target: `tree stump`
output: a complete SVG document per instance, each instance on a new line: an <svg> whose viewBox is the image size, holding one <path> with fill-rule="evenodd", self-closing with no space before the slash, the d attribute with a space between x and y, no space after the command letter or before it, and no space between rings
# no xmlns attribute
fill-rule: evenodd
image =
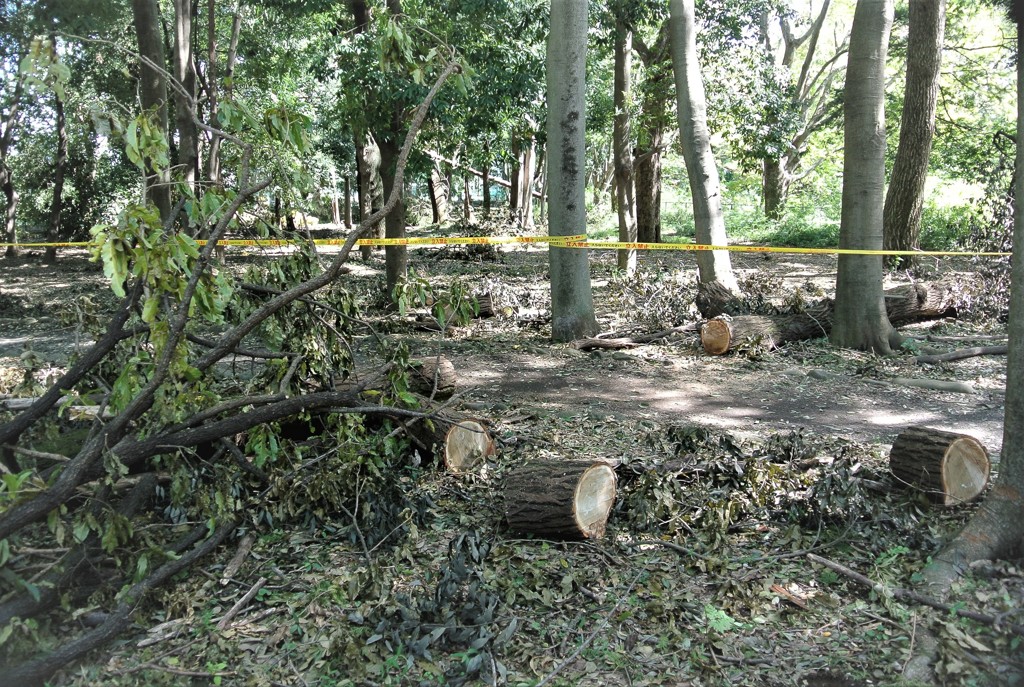
<svg viewBox="0 0 1024 687"><path fill-rule="evenodd" d="M905 429L895 440L890 453L890 468L897 480L913 488L924 492L936 503L946 506L950 506L968 502L978 496L985 488L989 480L990 464L986 449L979 441L969 436L925 427L915 426Z"/></svg>
<svg viewBox="0 0 1024 687"><path fill-rule="evenodd" d="M559 460L537 460L519 467L507 476L504 489L506 519L512 532L553 539L582 539L599 538L604 535L606 524L615 498L616 476L612 465L603 461Z"/></svg>

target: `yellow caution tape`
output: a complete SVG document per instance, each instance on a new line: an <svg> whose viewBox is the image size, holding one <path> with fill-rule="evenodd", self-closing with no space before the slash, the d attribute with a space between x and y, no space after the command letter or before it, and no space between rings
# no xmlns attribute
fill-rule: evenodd
<svg viewBox="0 0 1024 687"><path fill-rule="evenodd" d="M588 241L585 234L567 236L509 237L419 237L372 239L360 239L355 244L359 246L399 246L466 245L533 244L546 243L553 247L604 250L710 251L720 250L736 252L804 254L944 256L971 256L1000 257L1012 255L1007 252L935 251L910 250L906 251L830 248L812 248L728 245L602 241ZM277 239L221 239L217 244L223 246L280 247L300 244L304 241ZM87 247L90 242L34 242L30 243L0 243L0 248ZM346 244L346 239L316 239L311 242L318 246L339 246ZM206 245L206 240L197 240L198 245Z"/></svg>

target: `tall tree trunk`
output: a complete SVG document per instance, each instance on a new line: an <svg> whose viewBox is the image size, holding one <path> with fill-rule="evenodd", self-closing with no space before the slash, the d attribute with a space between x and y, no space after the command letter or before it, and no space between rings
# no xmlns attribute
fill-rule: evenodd
<svg viewBox="0 0 1024 687"><path fill-rule="evenodd" d="M400 150L400 143L397 138L387 138L378 143L380 150L380 165L384 198L390 198L395 180L396 165ZM394 293L395 287L404 280L407 272L407 246L385 246L385 263L386 289L389 296ZM405 208L404 189L398 189L398 201L394 208L385 218L385 238L405 238ZM397 122L392 123L392 131L397 132Z"/></svg>
<svg viewBox="0 0 1024 687"><path fill-rule="evenodd" d="M344 175L343 194L343 218L344 226L348 229L352 229L352 210L351 187L351 179L349 174Z"/></svg>
<svg viewBox="0 0 1024 687"><path fill-rule="evenodd" d="M885 66L889 35L893 18L893 0L858 0L852 27L844 106L845 145L840 238L840 249L880 250L882 246L882 206L884 182L885 132L884 106ZM898 336L888 320L883 299L883 268L881 255L839 255L834 320L830 338L834 345L889 354Z"/></svg>
<svg viewBox="0 0 1024 687"><path fill-rule="evenodd" d="M791 179L784 165L783 160L777 157L763 159L763 199L765 216L770 219L778 219L782 216L786 202Z"/></svg>
<svg viewBox="0 0 1024 687"><path fill-rule="evenodd" d="M51 243L60 241L61 235L61 225L65 171L68 153L68 143L64 104L60 97L55 94L54 100L57 140L57 148L54 169L54 185L49 216L48 239ZM57 253L56 247L49 246L46 251L44 258L44 263L51 264L56 263Z"/></svg>
<svg viewBox="0 0 1024 687"><path fill-rule="evenodd" d="M381 175L381 149L371 134L367 133L357 137L357 150L361 150L362 154L357 160L359 175L359 195L360 221L368 217L383 206L383 181ZM384 222L378 222L374 228L363 236L367 238L382 238L384 234ZM360 248L362 258L367 261L373 252L371 247L364 246Z"/></svg>
<svg viewBox="0 0 1024 687"><path fill-rule="evenodd" d="M483 167L482 183L483 191L482 189L483 213L485 218L489 220L491 209L490 175L491 165L489 145L485 143L484 147L485 163Z"/></svg>
<svg viewBox="0 0 1024 687"><path fill-rule="evenodd" d="M618 238L620 242L635 242L637 238L636 207L634 196L634 184L632 158L631 116L629 106L632 99L632 33L620 19L616 22L614 45L614 75L613 98L614 107L613 134L613 151L615 176L618 226ZM617 250L617 268L630 276L635 272L637 264L637 251L632 249Z"/></svg>
<svg viewBox="0 0 1024 687"><path fill-rule="evenodd" d="M918 247L921 228L921 215L924 198L924 190L936 118L936 110L945 22L945 0L915 0L910 3L905 94L898 147L883 210L883 236L885 250L912 250ZM895 256L892 262L898 265L913 262L908 256Z"/></svg>
<svg viewBox="0 0 1024 687"><path fill-rule="evenodd" d="M195 184L198 161L198 132L193 120L193 106L196 90L196 77L193 58L192 36L193 4L192 0L174 0L175 25L174 44L174 77L180 87L172 90L175 107L175 118L178 137L178 177L187 184L191 186Z"/></svg>
<svg viewBox="0 0 1024 687"><path fill-rule="evenodd" d="M475 220L473 213L471 193L470 182L470 173L463 171L463 219L465 223L473 223Z"/></svg>
<svg viewBox="0 0 1024 687"><path fill-rule="evenodd" d="M509 193L509 203L510 215L514 225L518 225L520 217L519 213L521 209L520 194L522 187L522 175L521 154L522 140L518 137L514 137L510 146L510 151L514 161L511 167L508 178L510 182Z"/></svg>
<svg viewBox="0 0 1024 687"><path fill-rule="evenodd" d="M549 234L554 237L586 233L585 172L585 81L588 23L588 0L561 0L550 5L550 31L547 43L546 71L549 198ZM568 341L593 335L598 331L591 287L587 249L582 248L549 247L552 306L552 338L556 341Z"/></svg>
<svg viewBox="0 0 1024 687"><path fill-rule="evenodd" d="M1005 559L1024 547L1024 477L1024 253L1015 249L1011 258L1011 279L1004 429L998 477L992 489L961 532L940 551L922 571L924 591L934 598L945 599L952 585L978 560ZM915 648L915 654L907 664L904 674L907 679L924 684L935 683L932 663L939 649L939 641L929 632L922 632ZM1017 141L1024 140L1024 63L1017 60ZM1024 146L1018 144L1016 151L1014 188L1016 198L1024 198ZM1024 212L1015 212L1013 227L1013 246L1024 246ZM1019 3L1010 12L1016 21L1017 46L1024 45L1024 10Z"/></svg>
<svg viewBox="0 0 1024 687"><path fill-rule="evenodd" d="M5 200L4 231L5 242L13 244L18 241L16 220L17 214L17 206L19 198L14 185L12 172L4 165L0 170L0 177L2 177L2 188ZM18 249L11 244L5 251L5 257L12 258L18 256Z"/></svg>
<svg viewBox="0 0 1024 687"><path fill-rule="evenodd" d="M706 109L705 93L696 51L694 5L693 0L670 0L671 52L676 84L678 111L681 140L693 202L696 239L699 244L723 245L727 243L718 171L711 148ZM739 293L739 288L731 268L731 261L728 251L698 251L697 258L700 282L709 285L716 283L727 293Z"/></svg>
<svg viewBox="0 0 1024 687"><path fill-rule="evenodd" d="M533 214L533 190L536 142L534 136L531 134L522 147L522 157L520 179L520 185L518 193L520 208L520 228L527 229L534 227Z"/></svg>
<svg viewBox="0 0 1024 687"><path fill-rule="evenodd" d="M157 0L132 0L133 18L140 56L148 59L140 64L140 98L143 109L154 111L161 131L166 135L168 130L167 98L164 71L150 66L150 62L158 67L166 64L163 40L160 29L160 14ZM157 207L162 221L166 223L171 213L171 194L169 170L162 170L155 174L146 174L146 190L148 199Z"/></svg>
<svg viewBox="0 0 1024 687"><path fill-rule="evenodd" d="M428 179L428 188L430 196L432 215L432 220L434 224L439 224L447 221L450 189L447 177L443 174L440 167L440 163L435 160Z"/></svg>

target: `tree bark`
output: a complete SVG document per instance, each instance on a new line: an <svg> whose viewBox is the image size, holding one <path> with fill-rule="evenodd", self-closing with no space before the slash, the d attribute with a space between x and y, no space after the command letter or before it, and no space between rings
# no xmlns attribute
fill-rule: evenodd
<svg viewBox="0 0 1024 687"><path fill-rule="evenodd" d="M613 467L607 462L583 460L539 460L517 467L509 475L504 486L507 523L513 532L555 539L585 539L602 537L615 498L616 476Z"/></svg>
<svg viewBox="0 0 1024 687"><path fill-rule="evenodd" d="M4 163L0 170L0 178L2 178L2 188L5 200L4 229L5 243L17 243L17 225L16 220L19 197L14 185L12 171ZM18 249L12 245L5 250L5 257L12 258L18 256Z"/></svg>
<svg viewBox="0 0 1024 687"><path fill-rule="evenodd" d="M435 160L429 176L428 183L432 212L432 223L439 224L447 221L450 189L446 178L441 172L439 163Z"/></svg>
<svg viewBox="0 0 1024 687"><path fill-rule="evenodd" d="M149 63L162 67L166 64L163 41L160 30L160 13L157 0L132 0L133 19L140 56L147 59L140 64L140 96L142 108L155 112L157 124L166 136L168 129L167 95L164 73L161 69L151 67ZM146 175L146 189L149 200L157 207L162 221L166 223L171 213L171 194L169 170L162 170L157 173Z"/></svg>
<svg viewBox="0 0 1024 687"><path fill-rule="evenodd" d="M404 188L396 186L395 172L399 151L397 139L384 138L379 144L381 161L380 165L384 196L390 197L393 192L397 193L398 200L391 212L387 216L384 223L386 238L405 238L405 209ZM408 257L406 245L385 246L385 260L386 294L390 298L398 284L406 278ZM392 127L392 133L397 135L399 126L396 112Z"/></svg>
<svg viewBox="0 0 1024 687"><path fill-rule="evenodd" d="M754 339L771 351L786 342L828 336L834 324L833 304L827 303L801 314L768 316L748 315L709 320L701 329L701 337L706 353L721 354L730 350L739 342ZM894 287L883 293L888 320L894 325L944 317L956 313L958 289L954 279Z"/></svg>
<svg viewBox="0 0 1024 687"><path fill-rule="evenodd" d="M5 204L3 241L12 244L17 243L17 227L16 222L18 198L13 180L13 173L9 164L9 156L14 139L14 132L19 120L21 112L21 100L24 90L24 78L17 78L0 135L0 186L4 192ZM5 257L14 259L18 254L18 250L13 244L5 249ZM19 62L23 55L18 55Z"/></svg>
<svg viewBox="0 0 1024 687"><path fill-rule="evenodd" d="M54 95L54 106L56 118L55 124L57 136L57 148L54 169L54 185L50 208L48 234L49 242L58 242L61 237L61 225L66 162L68 153L68 143L64 104L60 97ZM49 246L45 252L44 263L51 264L56 263L57 253L56 246Z"/></svg>
<svg viewBox="0 0 1024 687"><path fill-rule="evenodd" d="M932 501L944 506L962 505L979 496L988 484L990 468L988 453L982 444L971 436L924 427L914 426L903 430L894 442L890 454L890 468L898 482L925 493Z"/></svg>
<svg viewBox="0 0 1024 687"><path fill-rule="evenodd" d="M360 222L380 209L384 197L383 182L381 174L381 150L376 141L368 131L356 137L357 163L357 180L359 188L359 200ZM378 222L365 236L369 238L384 238L384 222ZM360 249L362 260L368 260L372 254L373 248L363 245Z"/></svg>
<svg viewBox="0 0 1024 687"><path fill-rule="evenodd" d="M631 115L629 109L632 98L632 32L618 19L615 29L614 52L614 85L613 98L615 114L613 124L613 151L615 171L618 226L618 241L623 242L637 242L636 211L632 157ZM633 275L637 266L637 251L633 249L617 250L617 267L627 275Z"/></svg>
<svg viewBox="0 0 1024 687"><path fill-rule="evenodd" d="M693 202L696 239L700 244L726 245L727 241L718 171L711 147L704 87L696 52L694 0L670 0L671 53L675 77L680 136ZM739 293L739 287L731 268L731 261L728 251L699 251L696 256L700 282L719 282L728 292Z"/></svg>
<svg viewBox="0 0 1024 687"><path fill-rule="evenodd" d="M192 0L174 0L175 27L174 44L174 77L179 87L172 90L175 107L175 118L178 137L178 177L191 186L196 182L198 159L198 132L193 120L193 103L195 99L196 83L192 44L193 4Z"/></svg>
<svg viewBox="0 0 1024 687"><path fill-rule="evenodd" d="M945 23L945 0L916 0L910 3L905 92L899 142L883 210L883 237L885 250L912 250L918 247L919 243L924 192L934 131ZM892 261L896 266L914 264L913 256L893 256Z"/></svg>
<svg viewBox="0 0 1024 687"><path fill-rule="evenodd" d="M550 6L550 31L547 47L547 118L549 197L549 232L553 237L586 234L585 172L585 80L588 22L588 3L584 0L562 0ZM551 247L549 253L552 305L552 338L556 341L566 341L594 335L598 331L590 279L588 253L586 248Z"/></svg>
<svg viewBox="0 0 1024 687"><path fill-rule="evenodd" d="M790 178L780 158L775 157L763 160L763 195L765 216L770 219L778 219L782 216L789 190Z"/></svg>
<svg viewBox="0 0 1024 687"><path fill-rule="evenodd" d="M852 27L844 106L845 144L840 249L878 250L882 248L882 207L884 179L885 133L884 105L885 65L889 35L893 18L893 0L858 0ZM834 322L830 338L834 345L889 354L898 337L888 319L882 293L883 266L880 255L839 255Z"/></svg>
<svg viewBox="0 0 1024 687"><path fill-rule="evenodd" d="M342 219L347 230L351 229L353 225L351 187L351 178L349 174L345 174L343 182L343 198Z"/></svg>

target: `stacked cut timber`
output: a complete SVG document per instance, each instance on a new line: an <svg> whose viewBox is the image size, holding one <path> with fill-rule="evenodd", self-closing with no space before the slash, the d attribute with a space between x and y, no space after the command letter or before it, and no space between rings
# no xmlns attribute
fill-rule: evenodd
<svg viewBox="0 0 1024 687"><path fill-rule="evenodd" d="M537 460L521 466L508 475L504 488L506 520L512 532L554 539L585 539L603 537L616 492L616 476L613 467L604 461L556 460Z"/></svg>
<svg viewBox="0 0 1024 687"><path fill-rule="evenodd" d="M897 480L928 495L931 500L946 507L968 502L976 497L985 489L989 478L990 464L987 452L982 444L970 436L924 427L917 426L907 428L896 439L890 452L890 468Z"/></svg>

